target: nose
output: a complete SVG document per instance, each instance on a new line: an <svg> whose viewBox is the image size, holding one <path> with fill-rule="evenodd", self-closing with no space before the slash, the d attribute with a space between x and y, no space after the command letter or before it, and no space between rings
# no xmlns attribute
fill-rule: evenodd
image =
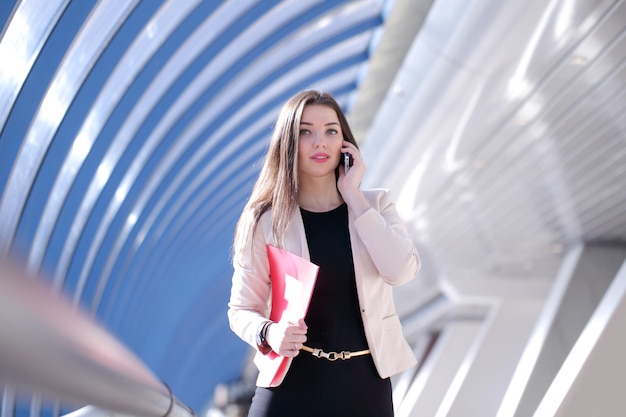
<svg viewBox="0 0 626 417"><path fill-rule="evenodd" d="M326 139L323 134L315 133L315 135L313 145L315 149L322 147L322 148L326 148L327 144Z"/></svg>

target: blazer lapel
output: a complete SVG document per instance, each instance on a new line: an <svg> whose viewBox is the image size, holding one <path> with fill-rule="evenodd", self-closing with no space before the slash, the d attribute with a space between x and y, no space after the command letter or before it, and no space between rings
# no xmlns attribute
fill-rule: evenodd
<svg viewBox="0 0 626 417"><path fill-rule="evenodd" d="M304 226L301 214L299 209L296 209L289 227L286 232L284 240L286 250L298 255L305 259L310 261L310 254L308 248Z"/></svg>

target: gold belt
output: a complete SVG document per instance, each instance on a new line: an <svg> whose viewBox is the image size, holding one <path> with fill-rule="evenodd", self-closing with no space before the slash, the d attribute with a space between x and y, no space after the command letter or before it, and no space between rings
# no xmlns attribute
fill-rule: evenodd
<svg viewBox="0 0 626 417"><path fill-rule="evenodd" d="M302 350L309 352L314 356L318 358L324 358L330 361L334 361L338 359L346 360L355 357L370 354L370 350L369 349L353 352L348 351L334 352L325 352L321 349L313 348L303 345Z"/></svg>

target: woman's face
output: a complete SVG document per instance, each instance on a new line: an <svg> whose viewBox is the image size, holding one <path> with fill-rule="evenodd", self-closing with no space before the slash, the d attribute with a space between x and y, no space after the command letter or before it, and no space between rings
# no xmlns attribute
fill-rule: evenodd
<svg viewBox="0 0 626 417"><path fill-rule="evenodd" d="M324 105L315 104L305 106L302 114L299 135L298 164L299 176L322 177L330 175L335 176L335 168L339 165L343 136L338 117L334 109Z"/></svg>

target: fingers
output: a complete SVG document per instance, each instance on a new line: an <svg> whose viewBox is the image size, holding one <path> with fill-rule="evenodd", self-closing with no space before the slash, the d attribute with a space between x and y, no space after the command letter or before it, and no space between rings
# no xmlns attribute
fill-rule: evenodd
<svg viewBox="0 0 626 417"><path fill-rule="evenodd" d="M350 153L352 161L350 171L353 168L357 168L357 170L362 171L365 167L365 162L361 153L356 147L355 145L349 142L345 141L344 140L342 150L340 151ZM346 174L345 170L342 164L340 164L340 173Z"/></svg>
<svg viewBox="0 0 626 417"><path fill-rule="evenodd" d="M352 165L347 172L341 163L339 167L339 176L337 186L344 199L347 203L346 194L354 191L359 190L362 181L366 171L366 165L359 150L354 145L347 142L343 142L349 144L351 147L345 146L342 151L351 153L352 157Z"/></svg>
<svg viewBox="0 0 626 417"><path fill-rule="evenodd" d="M300 350L307 339L306 335L307 329L306 325L302 319L300 319L297 324L288 326L286 329L285 336L281 345L281 350L279 354L289 357L294 357L298 355Z"/></svg>
<svg viewBox="0 0 626 417"><path fill-rule="evenodd" d="M348 141L344 140L342 143L343 148L342 151L345 152L351 152L355 151L358 152L358 151L355 145L352 143Z"/></svg>
<svg viewBox="0 0 626 417"><path fill-rule="evenodd" d="M275 352L282 356L289 357L294 357L298 355L303 345L307 339L306 335L307 331L307 327L303 319L299 319L297 323L276 323L270 326L267 337L268 342Z"/></svg>
<svg viewBox="0 0 626 417"><path fill-rule="evenodd" d="M343 146L341 150L343 152L351 153L350 154L354 160L355 159L362 160L362 156L360 151L357 149L355 145L347 141L343 141Z"/></svg>
<svg viewBox="0 0 626 417"><path fill-rule="evenodd" d="M304 337L304 340L300 342L292 342L285 340L281 344L281 346L278 352L279 355L287 357L294 357L298 355L303 345L306 340Z"/></svg>

